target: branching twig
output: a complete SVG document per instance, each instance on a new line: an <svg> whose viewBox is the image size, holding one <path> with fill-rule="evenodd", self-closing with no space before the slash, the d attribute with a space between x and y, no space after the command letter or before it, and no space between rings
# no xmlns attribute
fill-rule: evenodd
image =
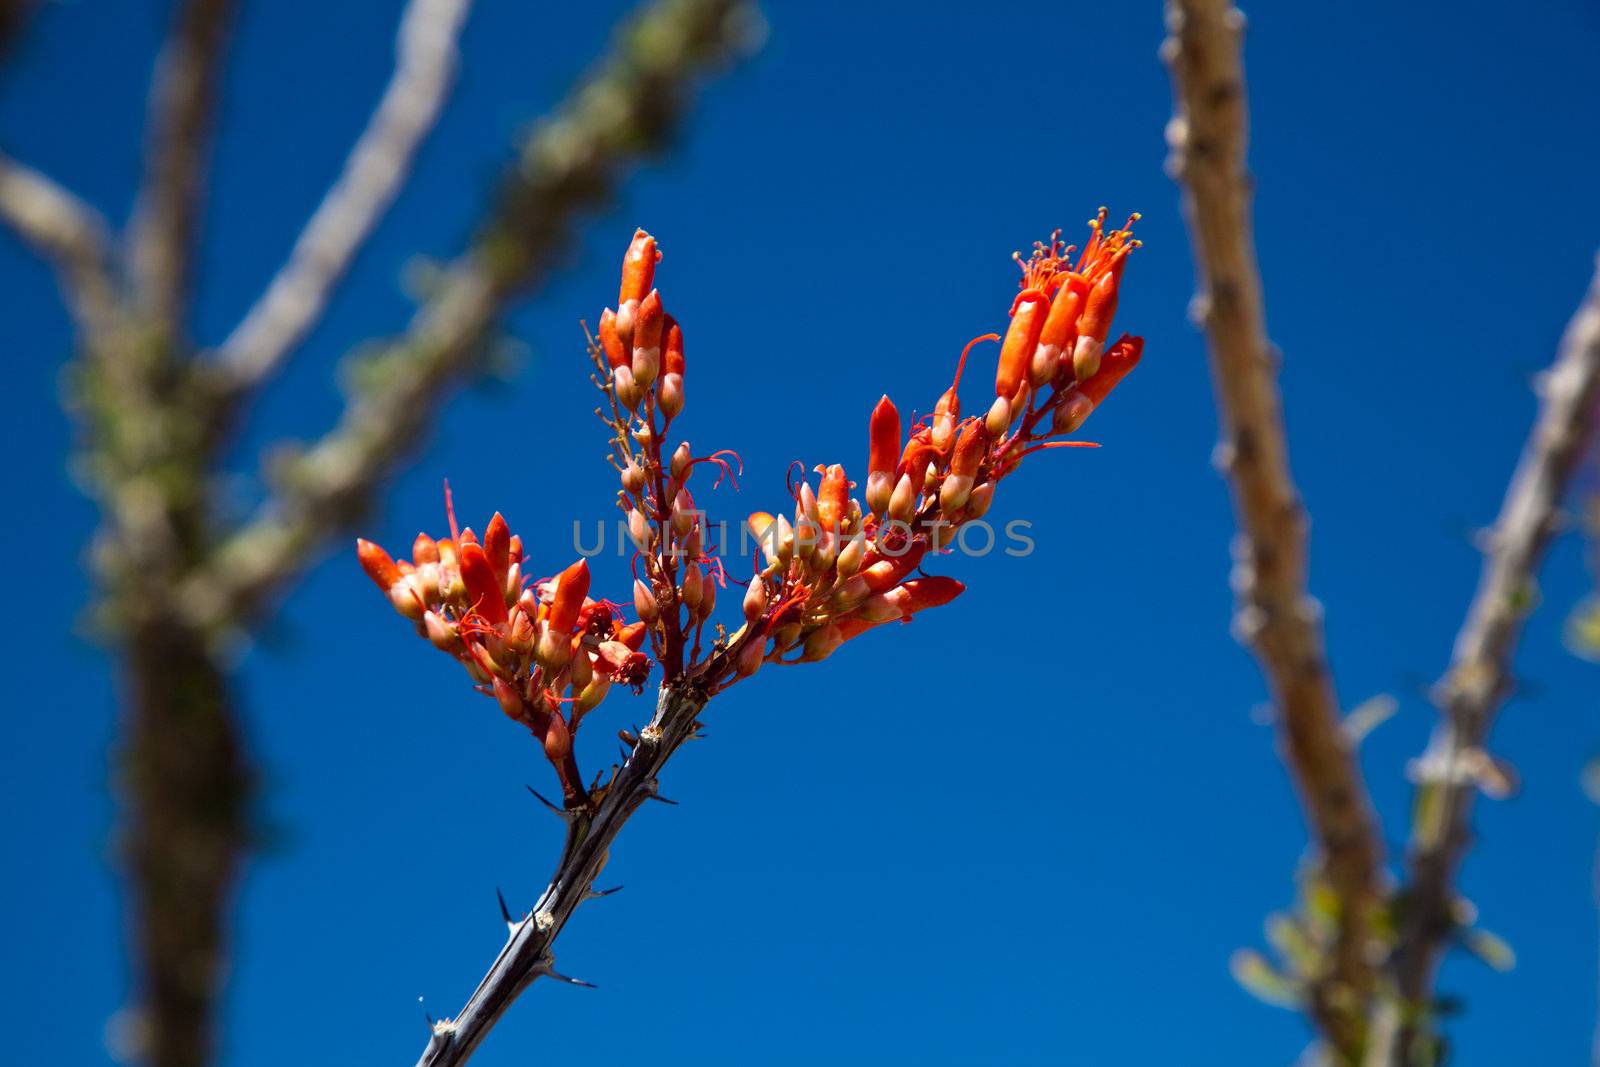
<svg viewBox="0 0 1600 1067"><path fill-rule="evenodd" d="M181 330L204 182L205 167L225 39L235 12L235 0L180 0L172 31L160 56L150 98L144 178L129 239L135 289L145 316L161 331L169 335Z"/></svg>
<svg viewBox="0 0 1600 1067"><path fill-rule="evenodd" d="M116 299L105 222L94 209L45 176L0 153L0 218L56 269L76 322L85 334L99 334L106 329L115 311Z"/></svg>
<svg viewBox="0 0 1600 1067"><path fill-rule="evenodd" d="M627 761L591 807L565 813L569 827L561 858L548 886L529 915L512 924L509 939L457 1018L439 1021L416 1067L450 1067L464 1063L517 996L539 975L554 975L552 945L575 909L591 895L592 884L605 864L609 848L628 817L656 792L658 774L672 755L692 733L705 697L690 690L662 689L654 719L642 732Z"/></svg>
<svg viewBox="0 0 1600 1067"><path fill-rule="evenodd" d="M1171 0L1167 8L1170 35L1163 48L1174 82L1177 114L1170 125L1171 168L1182 184L1201 290L1194 305L1208 337L1222 431L1217 461L1231 485L1239 526L1233 580L1239 601L1235 632L1255 650L1279 711L1285 757L1296 781L1327 881L1340 898L1340 934L1328 978L1313 994L1312 1014L1332 1046L1347 1056L1360 1046L1361 1004L1375 977L1365 954L1369 919L1380 898L1381 843L1360 769L1341 728L1339 704L1325 658L1319 606L1306 592L1307 520L1291 475L1275 370L1276 354L1268 339L1250 215L1250 178L1246 170L1247 106L1240 45L1243 17L1228 0Z"/></svg>
<svg viewBox="0 0 1600 1067"><path fill-rule="evenodd" d="M244 619L261 609L328 536L345 528L364 510L374 490L423 434L443 393L468 372L512 296L541 279L565 249L574 217L608 196L629 161L662 143L673 129L684 95L701 71L744 50L751 42L754 12L743 0L655 0L621 35L616 53L526 145L474 247L451 264L405 334L368 361L367 385L353 398L337 427L287 467L277 496L215 555L214 563L185 591L192 615L206 624Z"/></svg>
<svg viewBox="0 0 1600 1067"><path fill-rule="evenodd" d="M293 246L289 260L221 347L229 389L249 390L269 378L320 317L333 290L408 177L417 148L436 123L454 77L457 60L456 42L472 0L409 0L398 30L396 69L371 120L354 147L340 175Z"/></svg>
<svg viewBox="0 0 1600 1067"><path fill-rule="evenodd" d="M1487 542L1480 583L1454 647L1451 665L1435 691L1443 715L1417 768L1419 781L1393 970L1405 1018L1425 1018L1438 961L1458 925L1453 880L1471 840L1469 816L1487 759L1484 748L1494 715L1513 688L1511 658L1525 618L1537 601L1536 575L1546 549L1558 528L1563 497L1595 434L1600 415L1600 265L1580 307L1564 333L1555 362L1539 384L1542 405ZM1385 1027L1397 1043L1379 1063L1402 1064L1418 1024Z"/></svg>

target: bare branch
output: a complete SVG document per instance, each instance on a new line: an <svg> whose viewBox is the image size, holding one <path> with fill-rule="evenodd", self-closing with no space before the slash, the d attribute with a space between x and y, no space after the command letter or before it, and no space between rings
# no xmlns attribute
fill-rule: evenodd
<svg viewBox="0 0 1600 1067"><path fill-rule="evenodd" d="M436 123L453 81L457 62L456 42L472 0L409 0L398 30L396 69L373 116L351 152L340 175L297 240L286 264L220 349L230 387L242 392L270 377L321 316L331 294L410 174L416 150Z"/></svg>
<svg viewBox="0 0 1600 1067"><path fill-rule="evenodd" d="M0 217L56 269L79 331L93 337L106 331L116 308L116 289L111 271L107 229L102 218L94 209L45 176L0 153Z"/></svg>
<svg viewBox="0 0 1600 1067"><path fill-rule="evenodd" d="M1339 940L1329 977L1313 994L1312 1015L1333 1047L1348 1056L1361 1045L1361 1005L1375 978L1365 953L1370 916L1380 900L1382 846L1359 765L1341 728L1339 703L1326 661L1320 607L1307 591L1307 518L1292 478L1276 374L1276 353L1267 336L1262 288L1253 243L1250 203L1252 181L1246 169L1248 112L1241 51L1243 16L1228 0L1170 0L1166 9L1170 35L1162 49L1174 83L1176 114L1169 126L1170 169L1181 183L1201 289L1195 300L1196 314L1207 333L1221 423L1218 464L1229 481L1239 524L1233 580L1239 601L1235 633L1254 650L1280 713L1284 757L1294 777L1328 882L1341 899Z"/></svg>
<svg viewBox="0 0 1600 1067"><path fill-rule="evenodd" d="M657 776L675 751L692 733L705 697L692 691L662 688L653 722L641 732L637 745L593 808L569 813L567 839L556 871L529 916L511 924L511 934L491 967L458 1016L434 1024L433 1034L416 1067L454 1067L465 1062L520 993L539 975L562 979L553 969L552 946L577 906L597 895L591 889L623 824L639 806L656 794Z"/></svg>
<svg viewBox="0 0 1600 1067"><path fill-rule="evenodd" d="M366 360L364 379L336 429L285 468L277 497L215 554L213 564L185 590L191 614L204 625L232 625L262 609L276 590L307 564L322 543L358 518L395 465L419 441L448 390L470 372L511 298L543 278L567 247L573 218L607 198L630 161L661 144L673 129L685 94L700 72L748 49L757 20L744 0L655 0L620 34L614 56L528 140L474 246L446 268L432 296L416 315L406 333Z"/></svg>
<svg viewBox="0 0 1600 1067"><path fill-rule="evenodd" d="M1600 263L1584 299L1564 332L1555 362L1539 382L1540 410L1488 539L1479 585L1455 644L1451 665L1435 690L1443 715L1415 769L1418 783L1398 943L1392 959L1403 1014L1417 1017L1430 1001L1437 963L1458 925L1454 876L1471 841L1469 818L1474 798L1492 764L1484 749L1495 714L1513 689L1512 657L1526 617L1537 602L1536 575L1547 548L1559 528L1563 498L1595 437L1600 414ZM1401 1053L1415 1035L1416 1025L1389 1027L1398 1044L1381 1063L1405 1063Z"/></svg>
<svg viewBox="0 0 1600 1067"><path fill-rule="evenodd" d="M171 32L159 58L151 92L146 140L145 173L130 234L131 265L136 294L145 313L164 333L177 333L188 294L193 252L203 191L205 165L225 38L234 14L235 0L180 0Z"/></svg>

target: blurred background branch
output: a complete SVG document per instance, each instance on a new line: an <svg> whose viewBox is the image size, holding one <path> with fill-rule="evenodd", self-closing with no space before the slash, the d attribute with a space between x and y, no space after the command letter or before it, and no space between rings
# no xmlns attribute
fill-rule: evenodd
<svg viewBox="0 0 1600 1067"><path fill-rule="evenodd" d="M1267 337L1262 289L1252 233L1247 147L1248 111L1241 50L1243 15L1227 0L1174 0L1166 6L1169 36L1162 49L1175 90L1176 113L1168 128L1169 168L1182 185L1199 285L1191 310L1207 336L1221 426L1215 461L1231 487L1240 532L1235 540L1232 582L1239 601L1233 630L1258 658L1274 700L1284 757L1300 794L1324 881L1336 896L1337 935L1327 971L1310 985L1308 1011L1334 1051L1348 1060L1360 1051L1364 1026L1362 1008L1376 980L1368 944L1374 913L1381 907L1383 847L1365 782L1340 715L1340 706L1326 660L1319 604L1307 593L1307 518L1291 474L1276 373L1279 356Z"/></svg>
<svg viewBox="0 0 1600 1067"><path fill-rule="evenodd" d="M752 8L735 0L655 0L620 30L613 54L521 148L473 243L450 267L405 332L376 346L339 426L280 471L273 498L242 528L224 520L215 504L224 448L245 396L268 381L320 317L334 288L409 174L417 146L440 116L469 0L412 0L401 19L394 77L337 182L298 240L287 264L217 354L203 352L190 340L190 300L222 61L235 6L227 0L180 0L151 86L143 182L126 232L117 236L80 199L23 164L0 155L0 217L57 270L80 350L70 389L83 437L80 466L103 514L94 553L105 633L119 655L125 690L117 774L138 1010L125 1030L137 1059L162 1067L192 1067L213 1061L219 1043L217 1014L229 955L228 925L239 871L251 844L254 765L240 732L237 688L225 644L260 621L268 607L369 504L426 430L516 297L551 274L571 243L579 214L603 204L632 164L671 141L695 81L756 43L760 24ZM21 15L0 9L0 48Z"/></svg>
<svg viewBox="0 0 1600 1067"><path fill-rule="evenodd" d="M1527 616L1538 604L1537 574L1550 543L1563 526L1563 502L1594 440L1600 413L1600 263L1597 272L1561 340L1555 362L1538 380L1539 412L1495 523L1483 540L1485 556L1479 584L1454 647L1451 664L1434 691L1442 715L1426 749L1412 771L1416 782L1406 880L1398 895L1398 941L1390 960L1400 1003L1381 1006L1371 1063L1401 1065L1427 1061L1436 969L1442 952L1469 921L1465 918L1453 880L1472 839L1469 821L1476 792L1504 795L1506 774L1486 752L1488 733L1498 710L1514 689L1512 657Z"/></svg>

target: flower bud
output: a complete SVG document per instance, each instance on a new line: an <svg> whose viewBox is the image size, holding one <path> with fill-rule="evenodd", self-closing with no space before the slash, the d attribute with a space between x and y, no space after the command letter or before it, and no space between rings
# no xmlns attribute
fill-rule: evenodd
<svg viewBox="0 0 1600 1067"><path fill-rule="evenodd" d="M486 528L482 547L490 565L496 575L504 577L510 565L510 533L507 522L499 511L495 512Z"/></svg>
<svg viewBox="0 0 1600 1067"><path fill-rule="evenodd" d="M692 619L698 616L703 594L704 576L700 567L696 564L688 564L679 588L679 597L688 610Z"/></svg>
<svg viewBox="0 0 1600 1067"><path fill-rule="evenodd" d="M1104 345L1102 340L1084 334L1078 337L1073 353L1073 364L1074 376L1079 383L1086 381L1099 371Z"/></svg>
<svg viewBox="0 0 1600 1067"><path fill-rule="evenodd" d="M1095 406L1099 405L1114 387L1139 361L1142 355L1143 339L1124 335L1106 354L1099 372L1087 381L1080 384L1079 389Z"/></svg>
<svg viewBox="0 0 1600 1067"><path fill-rule="evenodd" d="M681 480L693 457L689 442L683 441L673 453L670 460L670 475L675 480Z"/></svg>
<svg viewBox="0 0 1600 1067"><path fill-rule="evenodd" d="M873 409L869 423L869 447L868 476L866 494L868 508L874 513L883 514L893 490L894 475L901 446L901 428L898 410L885 393Z"/></svg>
<svg viewBox="0 0 1600 1067"><path fill-rule="evenodd" d="M779 653L791 647L799 640L802 628L801 623L790 623L777 629L773 636L773 652Z"/></svg>
<svg viewBox="0 0 1600 1067"><path fill-rule="evenodd" d="M479 544L469 542L460 546L460 567L471 609L480 615L492 625L498 625L508 620L503 584L500 577L494 571L483 548Z"/></svg>
<svg viewBox="0 0 1600 1067"><path fill-rule="evenodd" d="M659 605L655 596L649 585L640 579L636 579L633 588L633 600L636 613L640 619L647 623L654 623L659 615Z"/></svg>
<svg viewBox="0 0 1600 1067"><path fill-rule="evenodd" d="M769 603L765 582L757 575L751 581L742 602L742 610L746 620L753 623L764 615Z"/></svg>
<svg viewBox="0 0 1600 1067"><path fill-rule="evenodd" d="M652 530L642 511L633 508L628 515L628 526L629 536L637 551L646 555L650 552L652 536Z"/></svg>
<svg viewBox="0 0 1600 1067"><path fill-rule="evenodd" d="M1035 289L1028 289L1019 294L1013 304L1011 321L1003 342L996 376L995 389L997 397L1008 398L1013 395L1027 376L1034 351L1044 324L1049 305L1044 294Z"/></svg>
<svg viewBox="0 0 1600 1067"><path fill-rule="evenodd" d="M617 333L616 314L612 309L608 308L601 312L598 330L599 340L607 361L607 365L613 370L628 364L628 353Z"/></svg>
<svg viewBox="0 0 1600 1067"><path fill-rule="evenodd" d="M847 538L838 555L835 566L838 576L842 579L848 579L860 570L865 555L867 539L864 534L859 533Z"/></svg>
<svg viewBox="0 0 1600 1067"><path fill-rule="evenodd" d="M627 464L620 473L621 484L626 491L633 494L637 494L643 491L647 480L646 471L636 461L630 458Z"/></svg>
<svg viewBox="0 0 1600 1067"><path fill-rule="evenodd" d="M430 642L442 651L454 654L461 649L461 641L456 626L434 611L426 611L423 616L424 632Z"/></svg>
<svg viewBox="0 0 1600 1067"><path fill-rule="evenodd" d="M593 661L590 654L586 651L581 651L572 658L568 672L569 680L574 692L581 691L592 679L595 673Z"/></svg>
<svg viewBox="0 0 1600 1067"><path fill-rule="evenodd" d="M887 592L886 597L901 610L904 617L908 618L921 611L947 604L966 589L964 584L954 579L941 576L931 576L908 580L902 585Z"/></svg>
<svg viewBox="0 0 1600 1067"><path fill-rule="evenodd" d="M401 574L392 557L383 549L375 543L357 538L358 560L368 576L382 591L387 592L401 578Z"/></svg>
<svg viewBox="0 0 1600 1067"><path fill-rule="evenodd" d="M702 592L699 618L704 619L708 618L714 613L717 596L717 586L714 579L707 577L702 581Z"/></svg>
<svg viewBox="0 0 1600 1067"><path fill-rule="evenodd" d="M748 677L756 673L764 660L767 641L764 634L757 633L751 635L740 650L735 659L735 672L740 677Z"/></svg>
<svg viewBox="0 0 1600 1067"><path fill-rule="evenodd" d="M1059 366L1062 347L1040 343L1037 346L1030 362L1027 383L1035 389L1041 388L1053 379Z"/></svg>
<svg viewBox="0 0 1600 1067"><path fill-rule="evenodd" d="M605 698L612 683L610 678L597 673L577 692L574 702L574 715L583 715L597 707Z"/></svg>
<svg viewBox="0 0 1600 1067"><path fill-rule="evenodd" d="M787 562L794 554L796 547L796 538L795 531L785 516L780 515L776 520L776 529L775 541L779 562Z"/></svg>
<svg viewBox="0 0 1600 1067"><path fill-rule="evenodd" d="M657 402L667 421L676 418L682 411L684 404L683 378L681 374L668 372L662 375L657 388Z"/></svg>
<svg viewBox="0 0 1600 1067"><path fill-rule="evenodd" d="M619 293L619 305L631 301L642 301L652 289L655 271L660 255L655 239L642 228L636 231L624 256Z"/></svg>
<svg viewBox="0 0 1600 1067"><path fill-rule="evenodd" d="M855 611L854 616L869 624L874 625L901 618L903 614L901 608L892 602L886 594L873 594Z"/></svg>
<svg viewBox="0 0 1600 1067"><path fill-rule="evenodd" d="M527 655L533 651L536 640L537 630L531 614L519 609L513 612L511 616L507 644L519 657Z"/></svg>
<svg viewBox="0 0 1600 1067"><path fill-rule="evenodd" d="M900 522L907 522L912 514L918 495L912 481L910 473L902 475L895 487L887 511L888 518Z"/></svg>
<svg viewBox="0 0 1600 1067"><path fill-rule="evenodd" d="M954 437L956 423L960 416L960 404L956 388L953 384L940 398L936 405L931 425L931 442L936 451L942 452L947 448Z"/></svg>
<svg viewBox="0 0 1600 1067"><path fill-rule="evenodd" d="M438 563L440 558L436 541L425 533L419 533L413 543L412 555L413 561L419 566L428 563Z"/></svg>
<svg viewBox="0 0 1600 1067"><path fill-rule="evenodd" d="M675 498L670 518L672 529L680 537L686 536L694 524L697 516L693 500L686 489L680 489Z"/></svg>
<svg viewBox="0 0 1600 1067"><path fill-rule="evenodd" d="M492 684L493 693L504 714L515 721L522 721L526 712L526 704L517 686L499 677L494 677Z"/></svg>
<svg viewBox="0 0 1600 1067"><path fill-rule="evenodd" d="M827 467L820 482L817 503L816 516L824 532L836 534L842 529L849 513L849 496L850 482L842 465L834 464Z"/></svg>
<svg viewBox="0 0 1600 1067"><path fill-rule="evenodd" d="M548 617L550 628L564 635L572 635L580 613L588 594L591 578L585 559L579 559L562 572L556 579Z"/></svg>
<svg viewBox="0 0 1600 1067"><path fill-rule="evenodd" d="M665 318L665 349L663 357L663 373L677 375L680 380L686 371L682 330L676 319L669 314Z"/></svg>
<svg viewBox="0 0 1600 1067"><path fill-rule="evenodd" d="M571 735L566 723L559 712L550 714L544 741L544 748L547 759L556 764L563 762L571 752Z"/></svg>
<svg viewBox="0 0 1600 1067"><path fill-rule="evenodd" d="M1093 410L1095 404L1087 397L1075 389L1062 396L1062 400L1058 402L1052 414L1051 433L1056 434L1070 434L1079 429Z"/></svg>
<svg viewBox="0 0 1600 1067"><path fill-rule="evenodd" d="M664 326L664 312L658 290L652 289L640 304L633 330L632 370L635 381L641 388L646 389L654 382L660 371L661 349Z"/></svg>
<svg viewBox="0 0 1600 1067"><path fill-rule="evenodd" d="M1118 277L1116 272L1109 272L1100 276L1089 293L1077 327L1081 337L1091 337L1103 345L1116 310L1118 295Z"/></svg>
<svg viewBox="0 0 1600 1067"><path fill-rule="evenodd" d="M572 654L572 635L552 627L548 620L543 625L535 651L536 660L549 672L558 671L568 663Z"/></svg>
<svg viewBox="0 0 1600 1067"><path fill-rule="evenodd" d="M976 520L986 514L992 503L995 487L992 482L985 482L972 490L966 503L966 520Z"/></svg>
<svg viewBox="0 0 1600 1067"><path fill-rule="evenodd" d="M802 660L815 662L825 659L835 651L843 641L843 636L837 625L829 623L811 632L806 638Z"/></svg>
<svg viewBox="0 0 1600 1067"><path fill-rule="evenodd" d="M624 410L631 412L637 408L644 393L635 380L633 373L629 366L625 365L614 368L613 375L614 389L618 402Z"/></svg>
<svg viewBox="0 0 1600 1067"><path fill-rule="evenodd" d="M985 421L985 426L991 436L998 437L1004 434L1011 424L1012 405L1009 399L1005 397L997 397L988 412Z"/></svg>

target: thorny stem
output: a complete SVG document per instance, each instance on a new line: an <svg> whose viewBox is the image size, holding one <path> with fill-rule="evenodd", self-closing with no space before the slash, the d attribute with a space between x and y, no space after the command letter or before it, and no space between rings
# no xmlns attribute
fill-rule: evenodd
<svg viewBox="0 0 1600 1067"><path fill-rule="evenodd" d="M1209 344L1222 436L1217 458L1231 488L1240 528L1233 575L1239 603L1234 627L1261 663L1278 712L1285 761L1294 777L1326 879L1339 900L1338 933L1329 972L1311 991L1310 1016L1338 1056L1349 1062L1359 1056L1364 1038L1363 1010L1377 978L1368 951L1372 920L1382 904L1382 844L1356 756L1342 729L1339 703L1327 664L1318 605L1306 592L1308 521L1292 476L1275 372L1276 356L1266 334L1263 293L1253 245L1246 152L1248 114L1241 48L1243 16L1229 0L1169 0L1163 55L1171 70L1177 113L1169 126L1170 167L1181 184L1202 292L1195 301Z"/></svg>
<svg viewBox="0 0 1600 1067"><path fill-rule="evenodd" d="M508 940L458 1016L438 1022L416 1067L445 1067L465 1063L502 1015L535 978L544 975L555 977L553 945L572 913L590 896L594 880L603 868L612 844L628 819L643 803L657 794L658 776L669 759L694 732L706 698L690 685L679 688L662 686L654 719L639 735L632 752L610 783L597 790L589 805L567 812L568 831L557 869L530 914L512 924Z"/></svg>

